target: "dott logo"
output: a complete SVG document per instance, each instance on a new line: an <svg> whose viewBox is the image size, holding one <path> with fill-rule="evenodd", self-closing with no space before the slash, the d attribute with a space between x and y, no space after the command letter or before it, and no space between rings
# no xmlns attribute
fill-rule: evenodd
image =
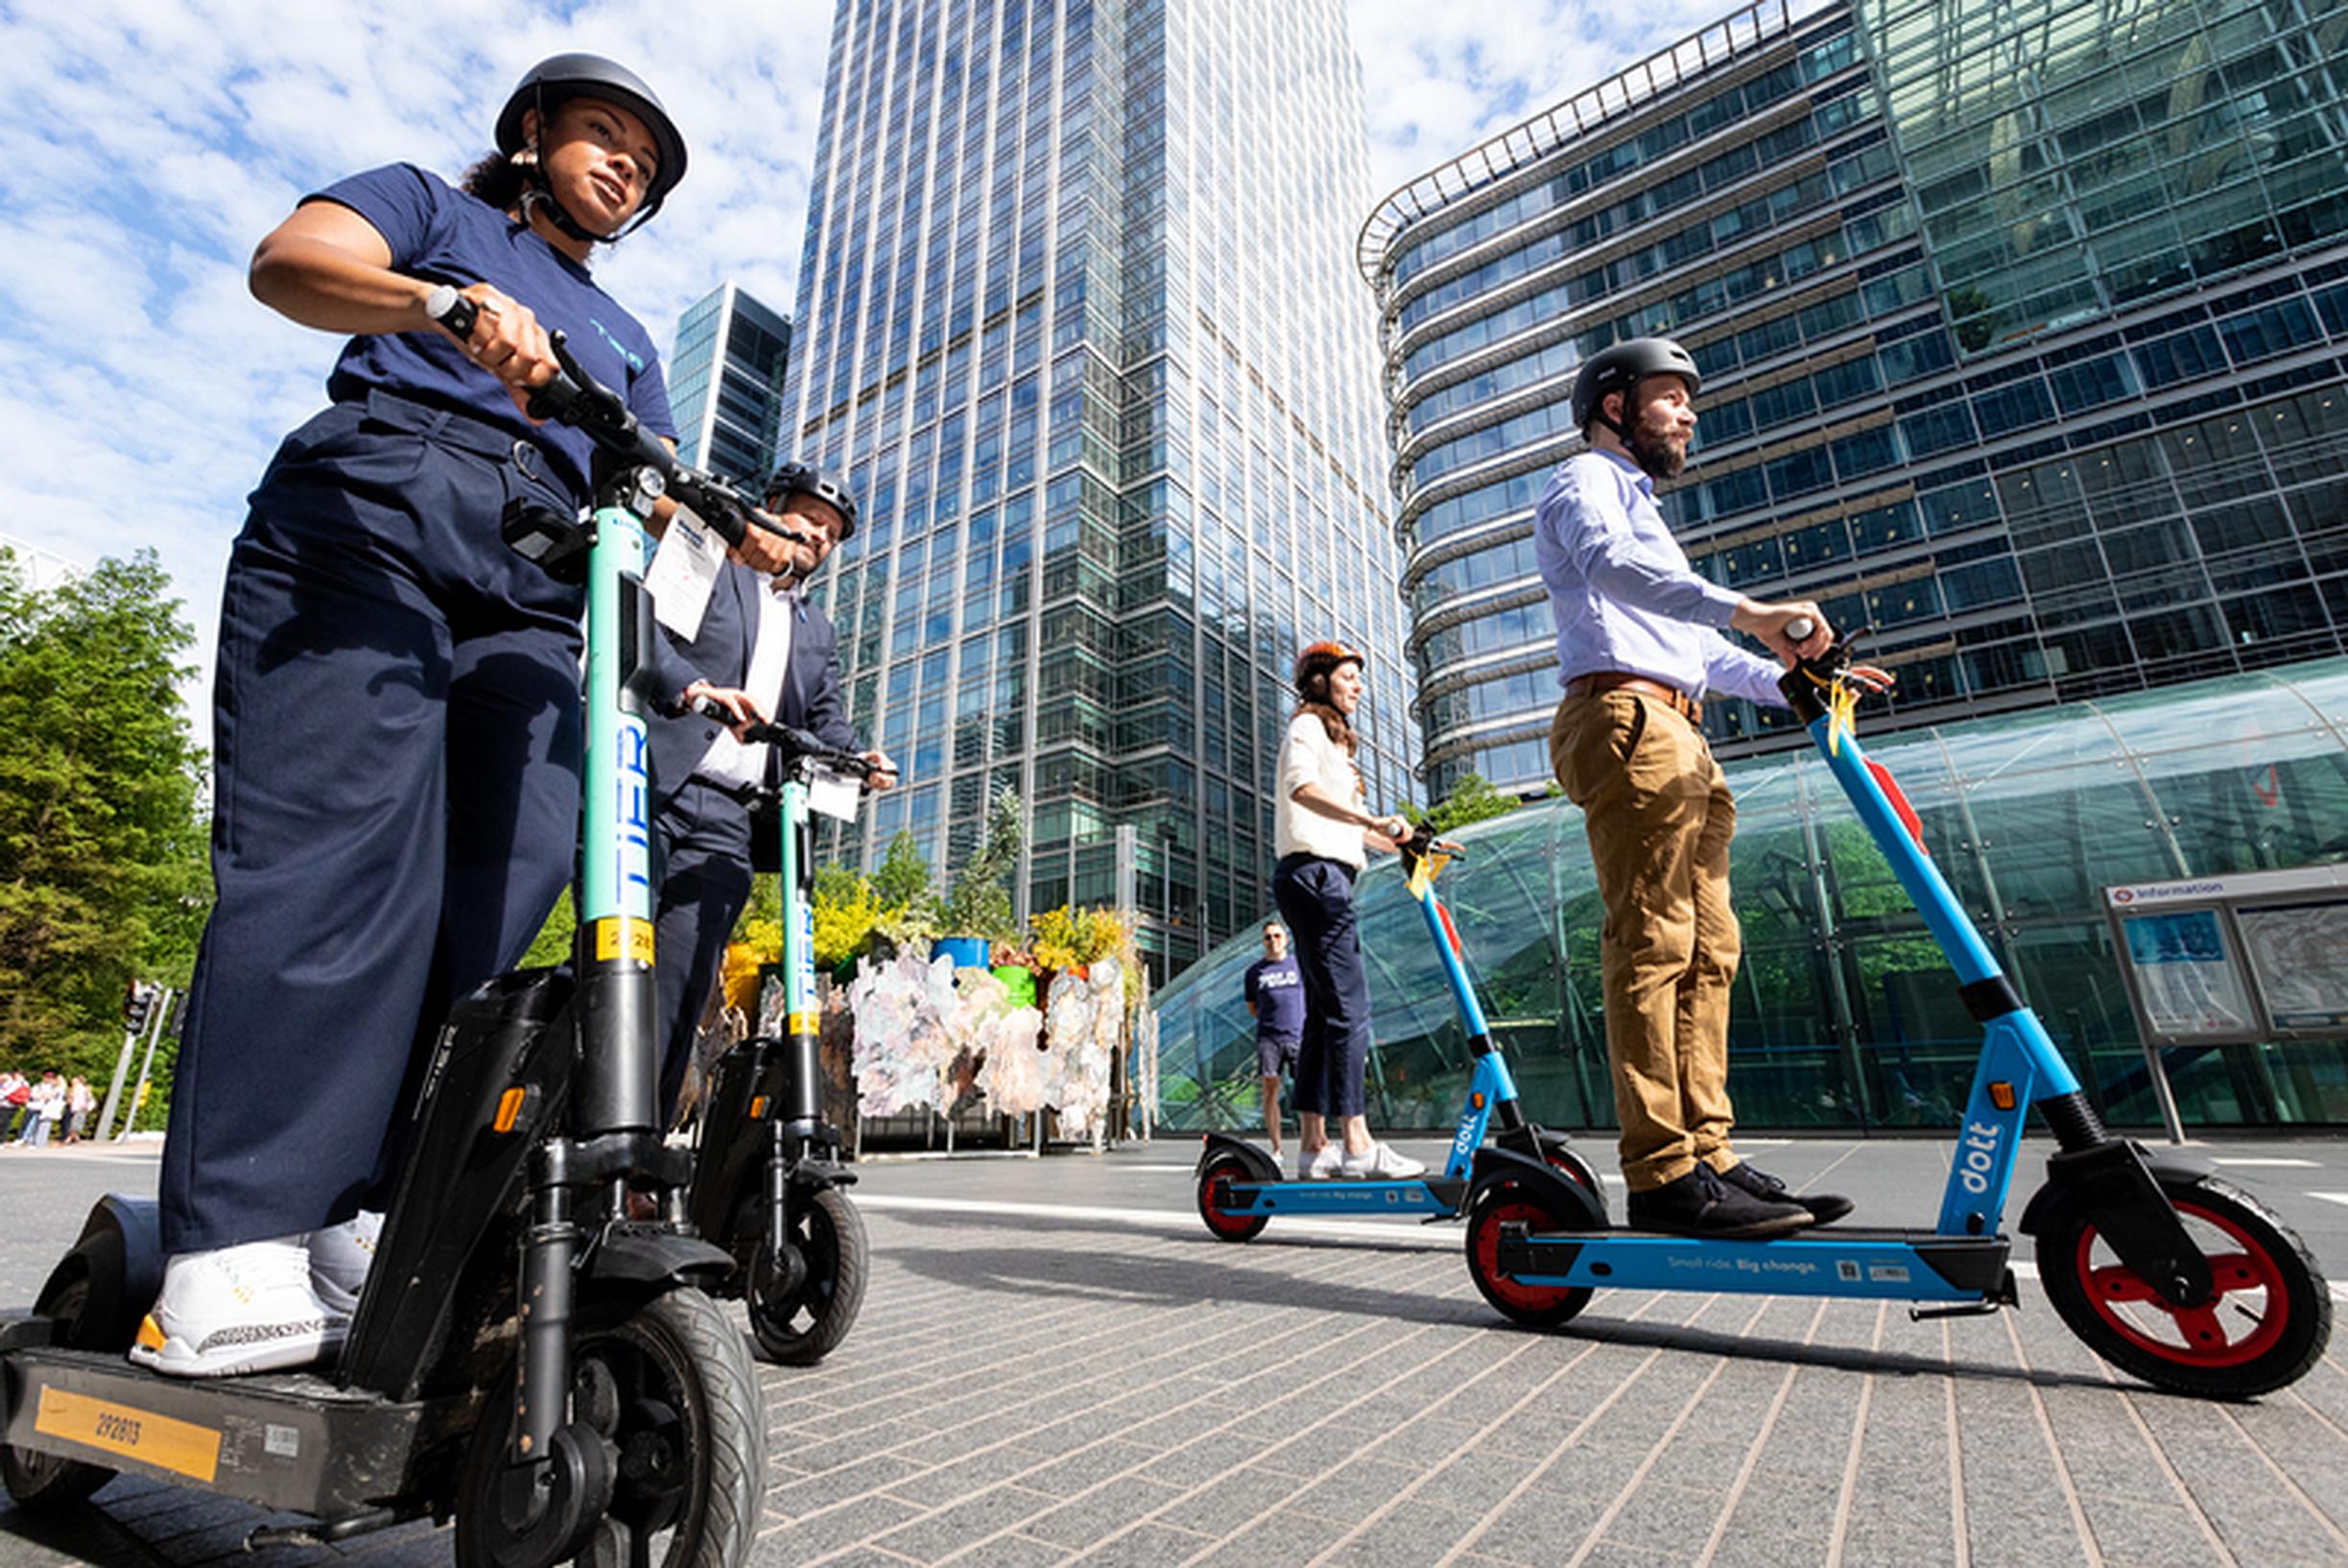
<svg viewBox="0 0 2348 1568"><path fill-rule="evenodd" d="M1968 1124L1965 1137L1960 1146L1960 1158L1957 1175L1968 1192L1980 1196L1988 1190L2004 1130L1998 1124Z"/></svg>

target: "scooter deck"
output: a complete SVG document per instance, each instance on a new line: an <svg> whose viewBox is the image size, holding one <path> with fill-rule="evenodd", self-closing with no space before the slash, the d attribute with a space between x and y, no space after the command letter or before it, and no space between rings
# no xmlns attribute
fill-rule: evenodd
<svg viewBox="0 0 2348 1568"><path fill-rule="evenodd" d="M1413 1213L1443 1217L1456 1216L1466 1195L1466 1180L1432 1176L1402 1180L1370 1181L1346 1179L1280 1181L1264 1183L1231 1182L1224 1187L1229 1199L1221 1212L1236 1215L1358 1215L1375 1213Z"/></svg>
<svg viewBox="0 0 2348 1568"><path fill-rule="evenodd" d="M1533 1233L1527 1224L1503 1224L1497 1250L1498 1273L1527 1285L1648 1289L1686 1289L1972 1304L2009 1296L2008 1236L1951 1236L1929 1230L1825 1227L1769 1240L1722 1240L1627 1230Z"/></svg>
<svg viewBox="0 0 2348 1568"><path fill-rule="evenodd" d="M165 1377L130 1364L119 1353L26 1346L11 1349L7 1445L201 1488L270 1508L332 1520L364 1513L406 1493L415 1458L466 1429L477 1396L400 1403L336 1386L314 1374L290 1372L199 1380Z"/></svg>

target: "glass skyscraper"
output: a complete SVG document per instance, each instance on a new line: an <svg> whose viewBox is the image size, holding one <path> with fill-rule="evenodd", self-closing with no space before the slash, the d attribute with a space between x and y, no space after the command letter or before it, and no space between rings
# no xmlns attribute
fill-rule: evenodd
<svg viewBox="0 0 2348 1568"><path fill-rule="evenodd" d="M1301 644L1334 635L1371 651L1360 763L1374 803L1406 801L1417 748L1395 583L1400 566L1386 504L1372 309L1347 267L1353 232L1370 198L1359 73L1337 0L1263 7L1239 0L842 0L835 12L787 398L785 448L849 473L866 519L826 578L859 728L908 767L904 786L876 802L869 833L830 846L872 865L899 830L910 830L934 867L965 860L998 787L1019 789L1032 816L1015 892L1024 910L1114 901L1123 829L1146 954L1167 973L1269 907L1271 766L1293 703L1286 677Z"/></svg>
<svg viewBox="0 0 2348 1568"><path fill-rule="evenodd" d="M1743 11L1404 187L1372 212L1359 258L1379 297L1430 794L1442 795L1467 771L1522 790L1548 781L1544 744L1559 675L1531 548L1532 509L1551 468L1578 445L1566 407L1577 365L1621 337L1666 332L1690 346L1705 375L1696 447L1666 508L1698 572L1762 599L1818 598L1838 626L1877 628L1870 650L1901 681L1873 723L1892 727L2213 676L2348 650L2348 7L2332 0L1866 0L1792 10L1775 0ZM1730 753L1784 740L1781 715L1732 701L1707 710L1716 744Z"/></svg>
<svg viewBox="0 0 2348 1568"><path fill-rule="evenodd" d="M671 399L679 433L679 455L687 462L747 484L761 481L775 465L785 373L792 333L791 321L728 281L691 306L679 318L675 349L668 364Z"/></svg>

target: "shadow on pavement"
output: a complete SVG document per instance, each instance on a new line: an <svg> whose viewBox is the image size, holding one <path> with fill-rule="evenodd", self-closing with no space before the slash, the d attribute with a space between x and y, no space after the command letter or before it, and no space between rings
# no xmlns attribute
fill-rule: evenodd
<svg viewBox="0 0 2348 1568"><path fill-rule="evenodd" d="M1266 1269L1282 1253L1380 1251L1428 1255L1429 1248L1302 1237L1272 1249L1264 1241L1248 1244L1245 1253L1262 1263L1239 1263L1231 1247L1200 1233L1179 1257L1128 1255L1105 1248L1085 1251L1009 1246L889 1247L889 1261L939 1283L1005 1295L1063 1298L1073 1295L1171 1308L1221 1302L1315 1310L1345 1316L1537 1334L1502 1319L1480 1299L1432 1296L1326 1281L1304 1284ZM1641 1321L1591 1313L1552 1333L1554 1338L1683 1350L1736 1359L1904 1376L1933 1375L2052 1387L2113 1388L2099 1375L1718 1332L1698 1326ZM984 1215L889 1211L890 1221L917 1228L969 1231L982 1224L1013 1223L1021 1230L1132 1235L1098 1222L1021 1219L1010 1222ZM2158 1392L2129 1384L2130 1393Z"/></svg>

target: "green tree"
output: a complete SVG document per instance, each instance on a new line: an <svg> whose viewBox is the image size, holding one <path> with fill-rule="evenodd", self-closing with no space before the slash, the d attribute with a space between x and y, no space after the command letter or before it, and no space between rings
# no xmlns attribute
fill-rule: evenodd
<svg viewBox="0 0 2348 1568"><path fill-rule="evenodd" d="M1497 789L1472 772L1462 776L1448 796L1430 810L1407 808L1404 814L1414 825L1430 825L1438 835L1513 811L1522 803L1516 796Z"/></svg>
<svg viewBox="0 0 2348 1568"><path fill-rule="evenodd" d="M1021 935L1008 883L1014 874L1026 833L1023 801L1016 790L1005 785L991 802L984 840L957 877L939 914L940 929L949 934L983 937L993 942L1015 942Z"/></svg>
<svg viewBox="0 0 2348 1568"><path fill-rule="evenodd" d="M105 1079L121 1042L123 1000L134 977L184 987L211 897L199 801L203 762L174 687L190 670L179 662L195 639L154 552L102 561L93 572L44 591L31 589L12 554L0 549L0 731L11 738L0 763L0 1059Z"/></svg>
<svg viewBox="0 0 2348 1568"><path fill-rule="evenodd" d="M873 877L874 890L886 909L908 910L931 896L931 870L912 833L901 829L891 841L881 864Z"/></svg>

